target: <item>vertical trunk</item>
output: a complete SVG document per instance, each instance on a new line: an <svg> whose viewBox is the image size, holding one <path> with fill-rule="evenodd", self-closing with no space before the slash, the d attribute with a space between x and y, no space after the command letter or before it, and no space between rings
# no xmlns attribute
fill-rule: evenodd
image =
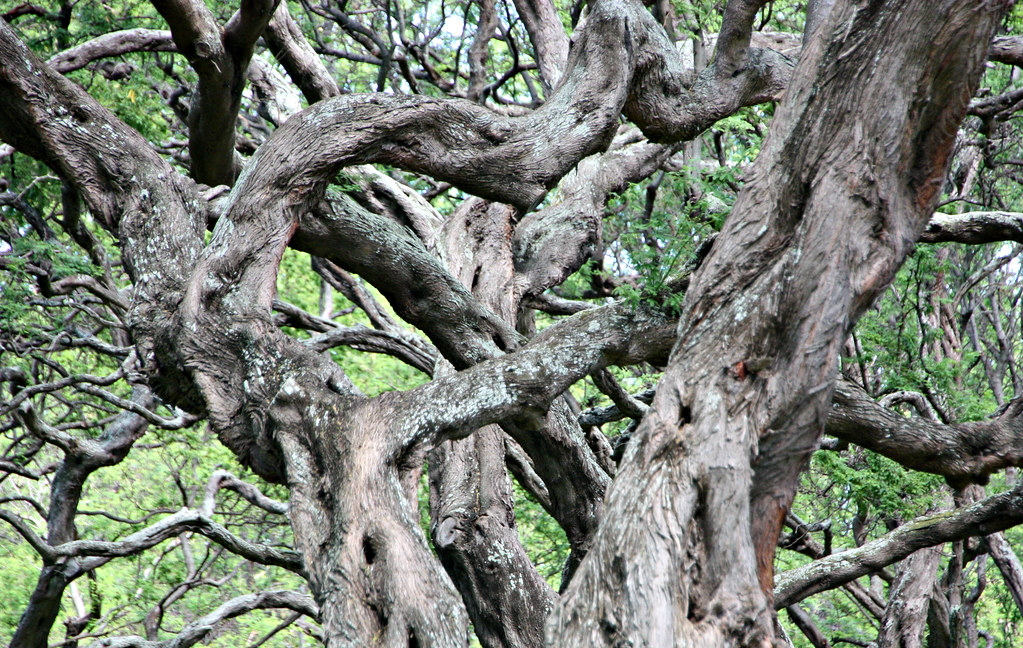
<svg viewBox="0 0 1023 648"><path fill-rule="evenodd" d="M288 485L291 489L290 512L297 548L303 553L310 585L321 610L321 619L328 648L354 648L368 645L432 647L465 646L467 641L467 618L451 582L431 553L419 525L418 512L410 504L397 468L384 457L380 441L387 433L387 413L371 407L356 408L352 416L341 418L341 437L300 424L288 415L305 408L301 397L288 396L271 421L287 458Z"/></svg>
<svg viewBox="0 0 1023 648"><path fill-rule="evenodd" d="M923 638L931 596L938 579L938 566L942 553L942 545L926 549L919 550L900 563L895 581L889 593L889 601L886 608L878 641L878 648L922 648Z"/></svg>
<svg viewBox="0 0 1023 648"><path fill-rule="evenodd" d="M774 546L806 458L815 448L829 405L839 350L854 320L890 280L926 222L935 201L956 130L981 71L989 40L1005 2L903 0L899 2L841 3L832 9L820 35L807 44L751 180L687 293L679 339L650 411L635 435L607 499L604 519L593 546L548 626L549 643L565 646L607 646L630 640L634 645L765 646L776 642L770 598Z"/></svg>
<svg viewBox="0 0 1023 648"><path fill-rule="evenodd" d="M465 601L475 632L484 646L515 648L542 646L544 622L553 606L556 595L528 559L517 532L510 485L505 468L505 432L491 424L465 439L445 442L429 454L432 533L438 556ZM508 206L469 199L446 223L442 237L448 249L449 270L487 307L512 325L519 306L509 286L512 275L510 236L513 212Z"/></svg>
<svg viewBox="0 0 1023 648"><path fill-rule="evenodd" d="M520 541L515 524L510 487L504 464L504 432L497 426L486 426L464 440L445 442L430 454L431 509L434 522L433 537L438 556L465 602L477 636L485 647L525 648L542 646L544 623L555 601L555 594L531 563Z"/></svg>
<svg viewBox="0 0 1023 648"><path fill-rule="evenodd" d="M973 539L952 543L952 553L945 572L934 594L935 603L930 606L927 622L930 630L927 643L928 648L977 648L979 636L975 620L974 607L986 584L986 554L978 555L972 545ZM984 488L972 485L955 493L955 503L958 508L975 503L984 497ZM966 571L972 560L978 560L976 585L968 591Z"/></svg>

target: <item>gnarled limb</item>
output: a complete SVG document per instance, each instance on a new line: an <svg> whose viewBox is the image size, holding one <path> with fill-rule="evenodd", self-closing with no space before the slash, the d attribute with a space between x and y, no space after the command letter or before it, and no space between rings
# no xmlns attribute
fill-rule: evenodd
<svg viewBox="0 0 1023 648"><path fill-rule="evenodd" d="M834 588L844 583L892 564L920 549L979 535L986 535L1009 528L1023 521L1023 488L1018 487L957 510L922 517L907 523L882 537L856 548L827 556L802 567L779 574L776 578L774 604L779 609L819 592Z"/></svg>
<svg viewBox="0 0 1023 648"><path fill-rule="evenodd" d="M816 447L827 412L839 351L851 324L891 279L931 214L957 127L983 66L987 45L1004 4L991 3L981 12L974 2L906 2L870 6L842 4L831 10L825 32L806 46L751 178L687 292L678 341L651 408L630 445L607 499L605 517L593 547L548 624L548 639L567 646L611 645L625 639L649 645L755 646L775 640L770 602L773 558L780 528L806 458ZM852 126L835 113L853 95L884 112ZM908 49L898 30L926 26L934 38ZM885 141L884 151L864 143ZM666 576L689 572L687 579Z"/></svg>
<svg viewBox="0 0 1023 648"><path fill-rule="evenodd" d="M108 638L90 644L90 648L188 648L206 639L210 632L216 629L217 625L227 620L255 610L264 609L289 609L314 619L318 618L319 611L315 603L306 596L296 592L284 591L268 591L236 597L224 603L211 612L188 624L173 638L162 641L150 641L138 636Z"/></svg>
<svg viewBox="0 0 1023 648"><path fill-rule="evenodd" d="M948 425L920 417L907 418L875 402L859 387L840 380L836 385L833 407L828 417L826 431L841 439L870 449L898 462L908 468L941 475L958 483L973 481L985 482L992 472L1023 462L1023 422L1020 417L1022 403L1015 402L999 417L989 420Z"/></svg>

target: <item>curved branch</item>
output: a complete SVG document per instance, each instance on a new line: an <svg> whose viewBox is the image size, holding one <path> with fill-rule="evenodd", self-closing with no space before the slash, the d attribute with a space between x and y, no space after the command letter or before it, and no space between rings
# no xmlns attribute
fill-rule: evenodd
<svg viewBox="0 0 1023 648"><path fill-rule="evenodd" d="M308 339L304 343L317 352L322 352L337 346L348 346L363 351L386 354L398 359L428 375L432 375L437 357L410 343L400 336L384 331L375 330L361 325L349 327L337 327Z"/></svg>
<svg viewBox="0 0 1023 648"><path fill-rule="evenodd" d="M156 545L185 531L194 531L208 538L231 552L257 563L278 566L300 574L304 571L301 557L293 551L282 551L266 545L251 543L229 532L226 528L210 519L202 510L183 509L148 527L116 541L80 540L68 542L52 548L54 557L93 557L106 559L133 555ZM108 560L97 561L100 565Z"/></svg>
<svg viewBox="0 0 1023 648"><path fill-rule="evenodd" d="M319 610L315 603L307 596L292 591L268 591L233 598L220 606L210 613L188 624L173 638L163 641L150 641L138 636L106 638L90 644L89 648L188 648L204 640L217 625L227 620L255 610L264 609L289 609L309 617L317 621L319 617Z"/></svg>
<svg viewBox="0 0 1023 648"><path fill-rule="evenodd" d="M857 548L827 556L802 567L779 574L775 580L775 608L780 609L798 602L813 594L830 589L899 561L919 549L974 536L991 534L1023 522L1023 486L1018 486L1012 490L985 499L970 506L950 512L921 517L876 540Z"/></svg>
<svg viewBox="0 0 1023 648"><path fill-rule="evenodd" d="M33 547L46 564L55 562L59 555L48 543L32 530L32 528L24 518L2 508L0 508L0 518L7 522Z"/></svg>
<svg viewBox="0 0 1023 648"><path fill-rule="evenodd" d="M138 28L107 33L82 44L59 53L48 60L53 69L63 74L80 69L92 62L99 59L122 55L127 53L145 51L173 52L177 50L169 31Z"/></svg>
<svg viewBox="0 0 1023 648"><path fill-rule="evenodd" d="M287 3L282 1L278 6L264 33L264 37L270 50L305 96L310 105L328 97L340 94L338 87L321 60L306 40L300 28L288 12Z"/></svg>
<svg viewBox="0 0 1023 648"><path fill-rule="evenodd" d="M1018 406L1009 408L1004 414L993 420L947 425L920 417L905 417L876 403L859 387L845 381L839 381L836 386L833 407L826 424L827 433L877 452L911 469L942 475L957 482L986 481L988 474L1006 467L1023 464L1023 423Z"/></svg>
<svg viewBox="0 0 1023 648"><path fill-rule="evenodd" d="M206 487L203 505L201 511L206 517L212 516L214 511L216 494L219 489L226 488L234 491L246 500L262 509L272 513L287 515L288 505L270 498L265 495L254 485L239 479L230 472L223 470L216 470L209 479Z"/></svg>

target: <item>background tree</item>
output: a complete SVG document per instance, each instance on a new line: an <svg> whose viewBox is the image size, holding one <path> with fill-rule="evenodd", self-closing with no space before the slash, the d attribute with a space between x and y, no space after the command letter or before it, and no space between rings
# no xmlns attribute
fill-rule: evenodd
<svg viewBox="0 0 1023 648"><path fill-rule="evenodd" d="M1012 645L1023 599L1023 575L1008 530L1023 519L1014 467L1021 461L1017 385L1020 217L1017 211L1019 13L1003 1L637 3L615 0L559 6L548 2L242 2L237 8L164 0L153 3L18 5L0 23L0 129L4 174L0 320L5 396L0 515L8 526L3 571L16 585L3 621L14 645L188 646L203 640L232 645L542 645L815 645L876 642L880 645Z"/></svg>

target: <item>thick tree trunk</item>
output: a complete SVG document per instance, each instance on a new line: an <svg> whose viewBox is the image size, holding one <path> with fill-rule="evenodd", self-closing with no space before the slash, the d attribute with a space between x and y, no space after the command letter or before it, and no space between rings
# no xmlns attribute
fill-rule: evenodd
<svg viewBox="0 0 1023 648"><path fill-rule="evenodd" d="M891 278L926 223L938 193L955 132L980 73L988 42L1005 3L967 1L915 2L841 4L832 9L820 35L807 45L755 170L709 256L693 279L685 304L679 338L652 407L630 445L607 500L604 520L593 548L548 625L548 642L562 646L611 646L627 640L635 645L764 646L776 641L770 601L774 548L804 460L815 448L827 414L839 350L853 322Z"/></svg>
<svg viewBox="0 0 1023 648"><path fill-rule="evenodd" d="M938 567L943 548L939 545L918 551L900 563L895 581L892 585L878 640L878 648L921 648L932 593L938 581Z"/></svg>
<svg viewBox="0 0 1023 648"><path fill-rule="evenodd" d="M555 593L533 566L521 543L515 523L511 486L505 466L505 434L500 427L492 424L474 432L469 438L445 442L428 454L432 534L437 553L465 603L476 634L485 647L527 648L542 646L544 623L556 599ZM508 206L470 198L445 223L441 237L450 272L483 304L513 327L519 305L511 287L513 270L511 244L514 211Z"/></svg>

